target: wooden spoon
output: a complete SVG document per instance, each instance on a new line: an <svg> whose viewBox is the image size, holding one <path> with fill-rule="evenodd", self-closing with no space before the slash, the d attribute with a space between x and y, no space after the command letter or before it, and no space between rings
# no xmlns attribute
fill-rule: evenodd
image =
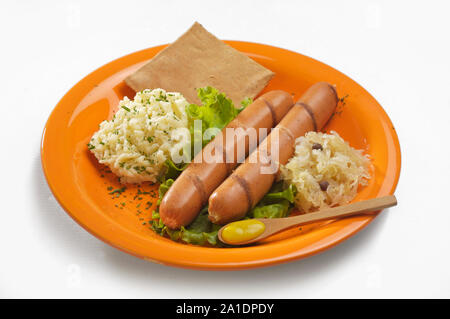
<svg viewBox="0 0 450 319"><path fill-rule="evenodd" d="M237 242L235 241L231 242L226 240L222 235L225 228L231 224L224 225L218 232L218 238L224 243L232 245L245 245L259 241L281 231L289 228L323 220L334 219L368 213L371 213L379 210L397 205L396 196L390 195L382 197L361 201L346 205L325 209L320 211L292 217L270 219L266 218L260 219L254 219L256 226L260 228L261 232L254 237L246 240ZM234 222L234 225L240 225L236 223L245 222L248 224L250 220Z"/></svg>

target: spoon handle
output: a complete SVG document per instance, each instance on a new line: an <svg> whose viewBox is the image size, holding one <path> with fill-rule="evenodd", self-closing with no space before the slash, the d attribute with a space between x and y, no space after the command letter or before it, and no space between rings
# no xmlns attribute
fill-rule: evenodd
<svg viewBox="0 0 450 319"><path fill-rule="evenodd" d="M345 217L371 212L379 210L397 205L397 201L395 195L390 195L386 196L362 201L346 205L325 209L320 211L292 217L276 219L277 223L274 218L269 222L275 222L272 226L274 231L283 229L292 226L298 226L314 222L330 219ZM262 218L261 221L265 221Z"/></svg>

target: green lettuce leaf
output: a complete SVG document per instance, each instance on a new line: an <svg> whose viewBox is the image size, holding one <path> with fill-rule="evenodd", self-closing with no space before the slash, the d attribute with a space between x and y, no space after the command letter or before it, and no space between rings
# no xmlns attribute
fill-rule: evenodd
<svg viewBox="0 0 450 319"><path fill-rule="evenodd" d="M203 245L207 242L210 244L215 246L219 243L217 235L219 230L221 226L212 223L208 218L208 208L209 207L205 206L193 222L185 228L182 228L182 232L181 239L188 243L199 245Z"/></svg>
<svg viewBox="0 0 450 319"><path fill-rule="evenodd" d="M232 120L249 104L250 99L246 99L241 102L242 106L239 110L234 106L233 102L222 93L212 87L208 86L206 87L197 89L198 96L202 103L202 105L190 104L186 109L189 121L189 126L193 146L202 136L202 148L208 143ZM195 120L202 120L202 126L201 130L195 131L194 124ZM204 136L207 129L210 136Z"/></svg>
<svg viewBox="0 0 450 319"><path fill-rule="evenodd" d="M245 108L251 104L252 102L253 104L253 99L249 98L244 99L242 102L241 100L241 104L242 108L238 110L240 112Z"/></svg>
<svg viewBox="0 0 450 319"><path fill-rule="evenodd" d="M160 178L160 182L163 183L167 180L170 179L175 180L188 165L188 163L184 163L180 165L175 164L171 159L168 159L164 162L163 167L163 173L161 177Z"/></svg>
<svg viewBox="0 0 450 319"><path fill-rule="evenodd" d="M162 222L158 211L154 211L152 214L153 221L152 222L152 227L154 231L162 236L166 235L171 239L175 241L180 240L187 243L197 245L204 245L208 243L213 246L220 246L222 245L218 239L218 231L221 226L211 223L208 218L208 208L206 205L191 224L186 227L183 227L179 230L171 230Z"/></svg>
<svg viewBox="0 0 450 319"><path fill-rule="evenodd" d="M287 188L283 189L283 183L279 182L274 184L271 189L261 200L247 215L250 218L280 218L288 216L293 207L294 199L297 192L295 186L291 184Z"/></svg>
<svg viewBox="0 0 450 319"><path fill-rule="evenodd" d="M286 200L290 203L294 204L294 199L297 192L296 187L292 184L290 184L285 190L279 189L281 183L282 186L282 182L279 183L276 183L271 189L263 198L261 201L264 203L268 203L275 202L282 200Z"/></svg>
<svg viewBox="0 0 450 319"><path fill-rule="evenodd" d="M167 192L174 182L174 180L169 178L160 183L159 188L159 198L157 202L157 206L159 207L161 201L166 192Z"/></svg>
<svg viewBox="0 0 450 319"><path fill-rule="evenodd" d="M270 204L269 205L257 206L252 209L248 215L249 217L254 218L279 218L286 217L288 214L290 210L290 205L289 201L285 200L283 200L278 203Z"/></svg>

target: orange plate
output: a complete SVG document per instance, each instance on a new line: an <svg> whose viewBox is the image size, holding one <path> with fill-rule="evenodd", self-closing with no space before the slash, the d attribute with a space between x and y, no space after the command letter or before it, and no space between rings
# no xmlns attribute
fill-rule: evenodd
<svg viewBox="0 0 450 319"><path fill-rule="evenodd" d="M110 117L116 109L119 101L126 95L131 98L135 95L124 83L123 79L138 68L167 45L163 45L133 53L109 63L85 77L68 92L57 105L50 116L43 133L41 151L43 169L52 192L68 214L83 227L98 238L128 253L154 262L190 268L217 270L222 269L242 269L270 265L310 256L338 244L370 223L374 217L364 216L349 218L333 222L319 223L298 229L294 228L273 237L258 245L238 248L215 248L201 247L174 242L156 234L150 229L147 221L155 204L155 198L146 194L137 196L137 186L130 187L116 198L107 187L119 188L118 180L96 161L87 149L86 145L100 122ZM341 97L347 95L346 104L340 107L340 112L333 117L326 129L336 131L355 148L367 150L373 160L373 177L368 185L359 192L356 201L393 193L399 178L401 158L398 139L392 123L382 108L372 96L354 81L338 71L313 59L291 51L262 44L234 41L225 42L275 72L275 76L265 90L281 89L294 94L296 99L312 84L318 81L327 81L335 85ZM157 185L143 185L140 190L154 194Z"/></svg>

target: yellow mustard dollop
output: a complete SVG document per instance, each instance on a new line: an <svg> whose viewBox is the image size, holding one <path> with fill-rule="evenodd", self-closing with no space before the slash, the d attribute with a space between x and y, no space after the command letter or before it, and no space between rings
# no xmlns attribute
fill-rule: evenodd
<svg viewBox="0 0 450 319"><path fill-rule="evenodd" d="M224 241L230 244L237 244L242 243L248 241L257 237L263 233L265 229L265 224L258 220L253 219L244 220L230 223L222 230L222 237Z"/></svg>

